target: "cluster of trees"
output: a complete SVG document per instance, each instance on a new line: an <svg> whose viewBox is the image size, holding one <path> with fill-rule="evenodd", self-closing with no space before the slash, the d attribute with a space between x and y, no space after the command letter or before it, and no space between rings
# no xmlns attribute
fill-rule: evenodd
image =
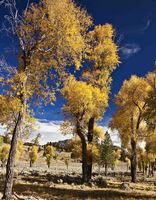
<svg viewBox="0 0 156 200"><path fill-rule="evenodd" d="M16 56L18 65L14 66L7 65L5 61L1 60L1 89L3 92L0 96L0 109L1 113L0 122L5 125L8 131L12 136L11 146L7 163L6 178L3 199L10 199L12 194L14 167L15 157L17 146L17 142L20 135L31 132L32 124L34 117L32 109L32 104L38 105L42 103L53 103L55 99L55 92L60 85L60 81L67 77L68 73L65 66L74 66L77 71L80 67L83 59L85 58L89 51L89 38L87 34L93 24L92 20L85 10L75 5L75 3L70 0L41 0L41 2L29 4L29 0L26 9L17 11L16 0L5 0L1 2L1 6L4 5L8 10L8 16L5 16L7 23L3 25L8 34L15 38L17 45L17 49L18 55Z"/></svg>
<svg viewBox="0 0 156 200"><path fill-rule="evenodd" d="M27 149L27 145L25 145L21 139L19 140L18 140L16 152L15 159L16 163L26 152L29 155L28 158L30 162L30 168L39 158L39 153L41 152L40 147L38 141L40 134L38 134L33 141L33 142ZM10 148L10 142L6 142L5 140L6 136L1 136L0 139L0 155L1 167L5 167L8 159ZM56 148L51 145L48 144L44 146L43 153L43 157L44 157L48 167L49 169L51 164L52 159L55 159L56 155Z"/></svg>
<svg viewBox="0 0 156 200"><path fill-rule="evenodd" d="M5 29L16 41L18 47L16 52L18 52L17 59L18 66L11 66L1 59L1 76L0 81L3 92L0 96L0 111L1 113L0 122L6 126L8 132L12 134L11 146L7 163L6 178L3 199L10 199L12 194L14 166L18 138L23 137L27 134L32 131L34 119L32 107L34 102L36 106L43 103L47 104L49 103L53 104L55 100L55 92L61 84L65 79L64 88L61 93L68 102L63 109L71 117L82 144L83 168L83 177L84 181L88 181L91 177L92 167L92 152L88 157L87 154L88 145L92 148L93 144L94 128L95 122L101 118L108 104L108 95L110 91L111 73L119 63L118 50L117 46L114 42L114 30L111 24L95 26L92 19L85 10L78 6L71 0L42 0L37 3L27 4L26 9L17 11L16 0L4 0L0 3L8 9L8 15L4 18L9 21L4 25ZM81 69L84 62L88 64L78 81L70 73L69 66L75 66L75 70ZM85 130L88 125L88 131Z"/></svg>
<svg viewBox="0 0 156 200"><path fill-rule="evenodd" d="M71 132L79 137L81 145L83 181L87 182L91 179L92 171L92 166L94 159L93 153L97 145L97 132L99 132L97 122L102 118L107 107L112 79L111 75L119 63L118 48L114 40L115 30L111 24L99 25L95 26L92 19L85 10L78 6L71 0L42 0L37 3L28 4L24 10L17 11L16 0L2 0L0 4L8 8L8 16L4 16L8 23L3 26L5 30L9 34L16 40L18 56L16 56L18 65L13 67L1 59L0 80L1 92L0 97L0 123L5 125L8 133L12 136L6 170L6 176L3 199L11 199L14 173L14 167L19 138L27 137L34 127L35 122L33 109L33 105L37 106L43 104L53 104L55 100L55 94L62 86L61 93L67 102L62 109L65 115L65 121L62 127L64 133ZM150 74L145 78L132 77L132 84L124 83L127 88L123 88L117 97L116 102L120 109L113 118L111 127L118 129L124 141L131 142L132 152L131 165L133 180L135 182L136 164L136 150L137 142L143 137L145 126L142 119L144 118L149 127L155 127L155 109L152 108L155 103L156 96L152 91L153 84L152 80L153 74ZM50 167L50 161L53 153L49 146L46 150L46 157L47 163ZM37 147L33 146L30 151L33 163L38 151ZM78 76L74 76L71 69L74 65L74 70L81 69ZM120 118L125 118L124 123L120 123ZM130 133L124 134L125 130ZM141 84L137 87L138 82ZM155 92L155 84L153 89ZM148 99L147 103L145 99ZM122 135L128 135L127 137Z"/></svg>
<svg viewBox="0 0 156 200"><path fill-rule="evenodd" d="M119 92L115 98L115 102L117 109L112 118L110 125L111 129L117 129L121 138L122 146L128 150L130 154L131 166L131 172L132 182L136 182L137 164L138 161L138 166L144 170L147 169L147 165L153 170L156 159L155 138L156 137L155 132L156 102L155 98L156 94L156 71L148 73L145 77L140 77L133 75L129 80L125 80ZM145 148L140 144L145 143ZM138 150L142 147L142 150Z"/></svg>

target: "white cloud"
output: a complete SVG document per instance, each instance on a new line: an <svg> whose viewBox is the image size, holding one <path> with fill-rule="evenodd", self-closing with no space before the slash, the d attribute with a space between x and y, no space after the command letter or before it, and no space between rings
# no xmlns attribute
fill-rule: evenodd
<svg viewBox="0 0 156 200"><path fill-rule="evenodd" d="M38 125L38 129L34 132L33 132L28 140L29 141L30 141L36 137L39 132L41 135L40 144L46 144L48 142L55 142L63 140L72 138L72 134L69 134L65 136L61 134L60 127L60 126L63 121L49 121L45 119L39 119L37 123ZM120 141L118 132L116 130L112 131L106 126L102 126L100 125L104 130L109 132L110 135L114 145L119 146L120 146ZM4 133L4 128L1 124L0 126L0 135L3 135Z"/></svg>
<svg viewBox="0 0 156 200"><path fill-rule="evenodd" d="M130 57L134 54L138 53L141 49L141 47L137 44L134 43L130 44L126 44L122 47L120 48L121 54L121 55L124 59L128 59Z"/></svg>
<svg viewBox="0 0 156 200"><path fill-rule="evenodd" d="M37 124L38 124L39 127L38 130L37 130L31 134L29 141L33 139L32 138L36 137L36 136L39 132L41 135L40 144L46 144L48 142L55 142L67 139L69 139L73 136L70 134L65 136L61 134L60 127L60 126L62 122L63 121L50 121L42 119L43 120L38 120Z"/></svg>

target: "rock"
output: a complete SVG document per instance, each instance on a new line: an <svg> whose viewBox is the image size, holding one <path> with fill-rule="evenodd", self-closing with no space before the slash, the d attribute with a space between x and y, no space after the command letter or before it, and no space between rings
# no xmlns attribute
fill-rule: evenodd
<svg viewBox="0 0 156 200"><path fill-rule="evenodd" d="M63 183L63 180L61 178L59 182L62 183Z"/></svg>
<svg viewBox="0 0 156 200"><path fill-rule="evenodd" d="M63 180L62 179L58 179L57 182L59 183L63 183Z"/></svg>
<svg viewBox="0 0 156 200"><path fill-rule="evenodd" d="M120 187L120 189L125 190L129 190L130 188L128 183L122 183Z"/></svg>
<svg viewBox="0 0 156 200"><path fill-rule="evenodd" d="M96 185L99 187L101 187L106 188L108 185L107 180L102 177L98 177L95 181Z"/></svg>
<svg viewBox="0 0 156 200"><path fill-rule="evenodd" d="M34 182L33 185L38 185L38 182Z"/></svg>

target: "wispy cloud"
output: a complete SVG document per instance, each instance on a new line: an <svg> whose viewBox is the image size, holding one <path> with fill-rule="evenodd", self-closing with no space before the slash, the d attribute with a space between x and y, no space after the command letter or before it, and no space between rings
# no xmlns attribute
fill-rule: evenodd
<svg viewBox="0 0 156 200"><path fill-rule="evenodd" d="M130 44L126 44L120 48L121 56L123 59L127 59L133 55L137 53L141 50L141 48L138 44L134 43Z"/></svg>
<svg viewBox="0 0 156 200"><path fill-rule="evenodd" d="M150 28L151 24L151 20L149 19L147 19L147 20L143 26L138 26L137 24L137 28L135 25L135 27L131 27L131 28L125 31L124 35L131 34L143 34Z"/></svg>
<svg viewBox="0 0 156 200"><path fill-rule="evenodd" d="M149 28L151 24L151 20L149 19L148 19L144 27L140 28L140 30L139 31L143 33Z"/></svg>

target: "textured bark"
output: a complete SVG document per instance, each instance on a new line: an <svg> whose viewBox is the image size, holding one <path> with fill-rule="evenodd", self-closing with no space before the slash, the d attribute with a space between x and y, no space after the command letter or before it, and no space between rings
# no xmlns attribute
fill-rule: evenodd
<svg viewBox="0 0 156 200"><path fill-rule="evenodd" d="M3 195L3 199L8 200L10 200L12 195L13 182L14 172L14 168L16 152L18 137L18 129L20 125L22 118L21 113L19 112L17 121L14 129L13 132L11 143L11 145L8 159L6 167L6 177L4 191Z"/></svg>
<svg viewBox="0 0 156 200"><path fill-rule="evenodd" d="M134 139L131 139L131 181L135 183L136 182L136 178L137 166L137 156L136 147L136 143Z"/></svg>
<svg viewBox="0 0 156 200"><path fill-rule="evenodd" d="M88 170L87 165L87 145L85 137L82 132L81 129L80 123L78 121L77 124L77 133L81 140L82 148L82 176L83 182L88 182L88 178L87 173Z"/></svg>
<svg viewBox="0 0 156 200"><path fill-rule="evenodd" d="M92 118L94 117L90 118L88 125L88 144L91 144L93 142L93 138L94 124L94 118ZM92 153L88 156L88 164L87 162L88 168L87 166L88 170L87 172L88 180L92 179L91 178L92 174L92 172L93 158Z"/></svg>

